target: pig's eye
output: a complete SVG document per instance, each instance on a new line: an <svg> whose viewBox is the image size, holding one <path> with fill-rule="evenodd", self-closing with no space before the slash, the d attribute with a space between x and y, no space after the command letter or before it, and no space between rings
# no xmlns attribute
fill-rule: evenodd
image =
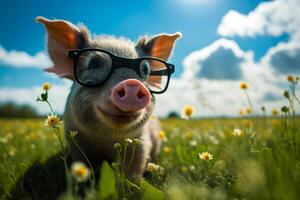
<svg viewBox="0 0 300 200"><path fill-rule="evenodd" d="M77 65L75 73L78 80L79 81L84 84L89 85L97 85L102 83L108 76L111 70L112 65L112 61L109 55L103 52L92 53L88 51L82 53L78 59L79 60L79 64Z"/></svg>
<svg viewBox="0 0 300 200"><path fill-rule="evenodd" d="M91 69L104 67L105 63L106 64L104 60L100 58L100 60L98 57L94 57L94 59L93 57L89 63L88 68L89 69Z"/></svg>
<svg viewBox="0 0 300 200"><path fill-rule="evenodd" d="M147 78L149 76L151 69L150 64L148 60L143 60L140 64L140 74L142 78Z"/></svg>

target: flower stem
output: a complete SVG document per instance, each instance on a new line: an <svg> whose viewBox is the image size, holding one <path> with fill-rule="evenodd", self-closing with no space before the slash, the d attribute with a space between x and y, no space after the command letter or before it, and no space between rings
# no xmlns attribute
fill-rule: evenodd
<svg viewBox="0 0 300 200"><path fill-rule="evenodd" d="M46 102L50 108L51 112L54 113L54 110L53 110L51 105L48 101L48 99Z"/></svg>
<svg viewBox="0 0 300 200"><path fill-rule="evenodd" d="M72 139L75 145L79 150L82 154L87 162L91 170L92 174L93 184L95 184L95 180L96 180L95 174L92 166L89 160L86 155L76 141L77 140Z"/></svg>

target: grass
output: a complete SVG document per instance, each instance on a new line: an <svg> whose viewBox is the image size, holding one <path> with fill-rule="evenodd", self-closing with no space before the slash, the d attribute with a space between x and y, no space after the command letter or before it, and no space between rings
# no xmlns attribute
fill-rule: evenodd
<svg viewBox="0 0 300 200"><path fill-rule="evenodd" d="M185 120L173 119L161 120L166 137L163 142L161 152L156 163L160 166L159 170L146 176L146 182L137 185L135 189L126 189L121 195L131 198L158 199L156 198L181 199L295 199L300 195L299 189L300 181L300 134L298 126L300 119L287 118L283 117L272 118L253 118ZM2 199L8 198L12 189L28 169L36 162L45 163L52 156L58 153L61 149L60 144L54 133L43 126L43 120L30 119L26 120L13 119L9 120L1 119L0 124L0 163L0 193ZM54 167L44 179L48 180L46 187L50 188L49 195L51 194L51 182L59 179ZM86 199L100 199L102 193L114 187L103 189L99 186ZM207 151L213 155L213 159L208 161L200 159L198 154ZM116 179L116 184L120 184L117 174L112 174L103 182L110 183L110 179ZM232 131L236 128L242 130L242 136L233 136ZM45 180L37 179L36 186L43 186ZM106 175L112 169L106 166L106 169L101 169ZM114 197L120 196L120 188L115 193ZM56 162L63 163L59 158ZM63 169L62 163L59 170ZM44 194L46 200L48 194ZM60 176L64 176L63 172Z"/></svg>

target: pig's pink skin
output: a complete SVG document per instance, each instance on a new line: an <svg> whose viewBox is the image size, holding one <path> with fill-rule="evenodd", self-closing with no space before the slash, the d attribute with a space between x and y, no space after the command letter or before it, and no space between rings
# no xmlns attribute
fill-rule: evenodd
<svg viewBox="0 0 300 200"><path fill-rule="evenodd" d="M118 84L112 89L111 98L112 103L116 106L121 110L125 112L135 112L143 109L147 107L149 104L151 100L151 95L149 91L139 80L135 79L127 79Z"/></svg>

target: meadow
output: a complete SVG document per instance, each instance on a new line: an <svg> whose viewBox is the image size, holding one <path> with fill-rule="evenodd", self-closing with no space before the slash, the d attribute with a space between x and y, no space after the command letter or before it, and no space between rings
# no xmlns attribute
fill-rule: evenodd
<svg viewBox="0 0 300 200"><path fill-rule="evenodd" d="M155 162L155 166L150 169L141 182L134 183L124 178L118 160L111 166L104 162L100 172L101 176L99 183L93 188L94 182L90 180L82 187L82 183L78 184L67 174L56 172L60 169L52 168L48 175L49 182L46 183L38 179L36 185L48 187L49 193L45 193L42 198L35 195L34 199L51 199L51 188L57 183L51 181L67 178L67 187L60 199L78 199L82 198L80 191L85 190L87 194L84 199L214 199L273 199L283 200L298 199L300 194L300 132L299 128L300 118L295 115L294 104L296 100L291 91L290 95L284 94L290 101L288 106L284 106L280 110L272 110L273 116L262 115L258 116L249 110L236 118L221 118L199 119L190 118L186 120L178 118L161 120L163 130L159 133L162 141L162 147L158 158ZM45 163L49 158L62 150L61 144L55 133L62 134L63 124L56 127L57 132L44 125L45 119L0 119L0 195L1 199L13 198L13 189L20 181L27 170L35 163ZM126 141L115 148L121 155L126 145L131 145ZM23 193L22 187L15 191ZM63 160L57 159L62 166ZM25 195L23 199L32 199ZM262 108L262 113L269 112Z"/></svg>
<svg viewBox="0 0 300 200"><path fill-rule="evenodd" d="M146 180L158 190L163 191L163 196L172 199L289 199L295 199L299 196L300 174L299 147L299 131L296 132L297 144L293 144L289 138L292 133L292 125L288 119L277 118L239 119L215 119L182 121L178 119L162 120L164 131L162 150L156 163L160 166L159 170L148 176ZM60 145L54 133L46 129L43 124L43 120L32 119L24 120L13 119L0 121L1 131L0 149L1 153L0 184L1 198L9 197L9 191L13 188L17 181L31 165L35 161L45 162L50 156L60 151ZM208 150L213 156L212 160L201 160L197 154ZM233 136L232 131L238 127L243 133L239 136ZM156 199L155 192L152 192L148 198ZM300 119L296 119L296 123L300 124ZM158 192L158 197L162 194Z"/></svg>

